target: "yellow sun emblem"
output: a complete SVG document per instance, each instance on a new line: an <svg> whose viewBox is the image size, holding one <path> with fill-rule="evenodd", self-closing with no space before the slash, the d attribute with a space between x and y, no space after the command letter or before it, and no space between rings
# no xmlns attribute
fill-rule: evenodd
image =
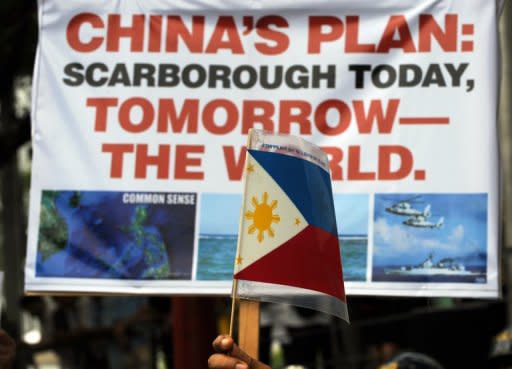
<svg viewBox="0 0 512 369"><path fill-rule="evenodd" d="M247 211L245 214L245 218L253 221L248 230L248 234L253 234L257 229L258 233L257 238L258 242L262 242L264 238L264 232L267 231L270 237L274 237L274 231L271 227L272 223L278 223L280 220L280 216L273 214L273 210L277 207L278 201L274 199L271 204L267 204L268 198L268 193L264 191L262 198L262 203L258 203L257 198L253 196L251 201L255 211Z"/></svg>

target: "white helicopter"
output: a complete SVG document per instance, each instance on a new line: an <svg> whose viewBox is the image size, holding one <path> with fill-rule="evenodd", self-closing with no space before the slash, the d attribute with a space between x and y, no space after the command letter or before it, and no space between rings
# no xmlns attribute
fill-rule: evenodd
<svg viewBox="0 0 512 369"><path fill-rule="evenodd" d="M402 201L395 204L390 207L384 208L388 212L396 215L407 216L419 216L428 217L431 215L430 208L430 203L425 207L423 211L417 209L412 206L410 201L420 196L418 196L406 201Z"/></svg>
<svg viewBox="0 0 512 369"><path fill-rule="evenodd" d="M440 217L438 221L436 223L428 221L427 217L421 215L417 216L413 216L402 222L402 223L408 226L420 228L429 228L433 229L436 228L440 228L443 226L444 222L444 217Z"/></svg>

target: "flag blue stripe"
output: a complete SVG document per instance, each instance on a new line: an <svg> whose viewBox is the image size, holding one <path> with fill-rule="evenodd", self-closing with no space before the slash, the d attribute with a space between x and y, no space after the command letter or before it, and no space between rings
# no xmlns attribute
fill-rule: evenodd
<svg viewBox="0 0 512 369"><path fill-rule="evenodd" d="M286 155L275 153L253 150L249 150L250 155L258 162L277 183L298 209L309 224L316 226L336 236L337 232L331 184L329 173L320 167L306 160Z"/></svg>

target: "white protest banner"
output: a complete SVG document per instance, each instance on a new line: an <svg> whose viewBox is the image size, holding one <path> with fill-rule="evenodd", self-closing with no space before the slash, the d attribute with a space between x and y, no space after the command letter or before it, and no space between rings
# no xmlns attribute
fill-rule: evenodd
<svg viewBox="0 0 512 369"><path fill-rule="evenodd" d="M498 171L496 122L497 72L497 3L488 0L446 1L421 0L355 1L219 1L198 2L161 0L129 1L39 0L40 39L33 89L33 164L26 277L27 291L210 294L229 294L240 212L245 141L250 128L298 135L320 146L329 156L347 294L491 297L499 295L498 242Z"/></svg>

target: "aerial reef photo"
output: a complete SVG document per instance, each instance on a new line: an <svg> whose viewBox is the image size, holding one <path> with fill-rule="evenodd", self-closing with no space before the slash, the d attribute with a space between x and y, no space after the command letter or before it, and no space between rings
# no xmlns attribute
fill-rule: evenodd
<svg viewBox="0 0 512 369"><path fill-rule="evenodd" d="M375 197L373 234L372 281L472 283L487 283L487 194L377 194Z"/></svg>
<svg viewBox="0 0 512 369"><path fill-rule="evenodd" d="M44 191L42 195L36 265L36 276L41 277L99 278L146 280L171 279L187 280L191 279L194 239L196 198L196 193L138 193L95 191Z"/></svg>

